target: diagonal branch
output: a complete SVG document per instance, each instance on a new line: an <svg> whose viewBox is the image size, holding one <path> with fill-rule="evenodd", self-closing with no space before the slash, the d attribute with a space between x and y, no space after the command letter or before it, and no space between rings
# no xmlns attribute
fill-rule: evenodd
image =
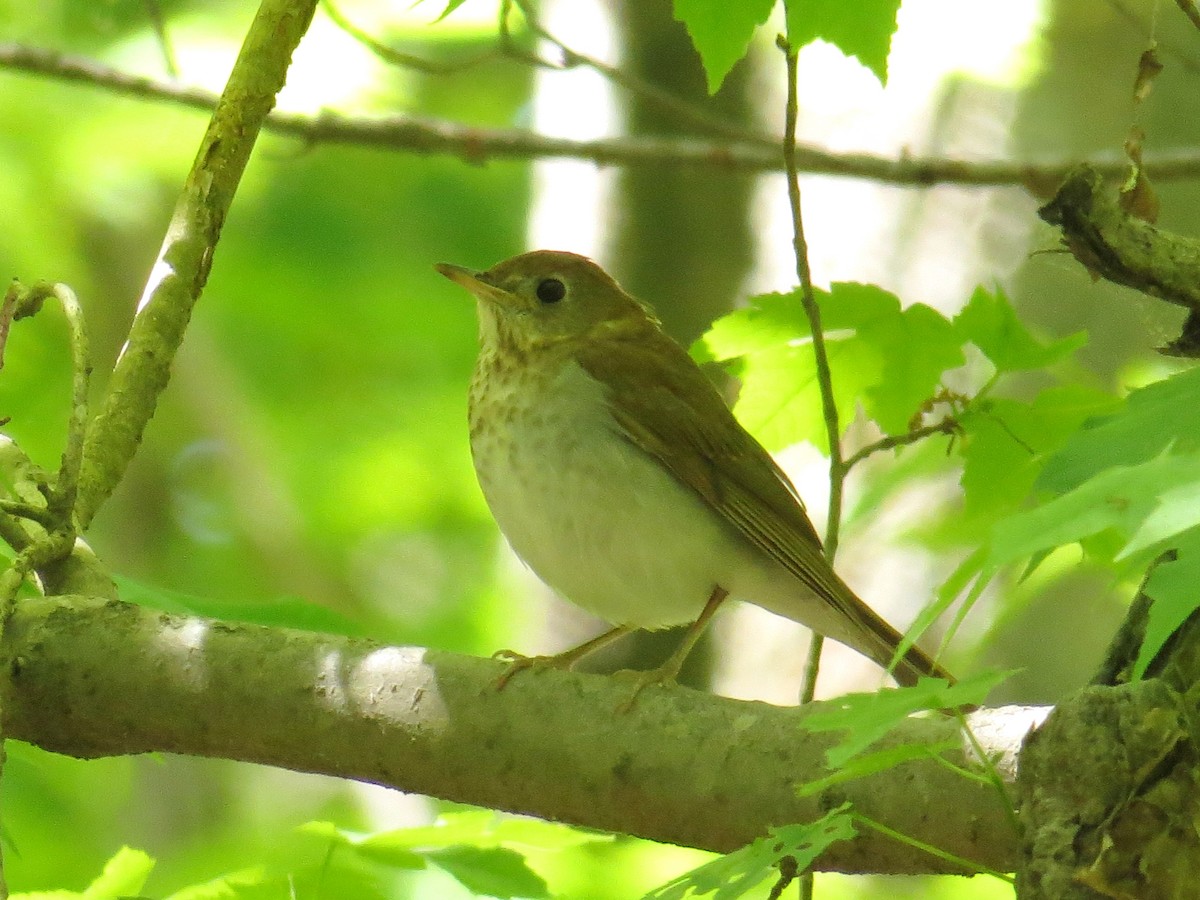
<svg viewBox="0 0 1200 900"><path fill-rule="evenodd" d="M132 458L169 378L170 365L180 344L193 307L206 282L221 229L259 131L282 86L294 50L312 18L316 0L263 0L215 110L180 198L126 344L112 377L106 402L87 433L78 497L77 520L84 529L116 486Z"/></svg>

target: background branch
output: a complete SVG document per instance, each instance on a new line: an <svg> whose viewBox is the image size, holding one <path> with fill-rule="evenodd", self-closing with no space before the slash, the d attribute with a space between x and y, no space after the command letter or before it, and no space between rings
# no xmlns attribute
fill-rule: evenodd
<svg viewBox="0 0 1200 900"><path fill-rule="evenodd" d="M954 853L1003 871L1014 868L1018 844L996 791L957 775L930 758L798 799L794 785L828 774L822 764L831 736L801 730L806 710L729 700L681 688L646 690L629 714L611 715L628 688L608 677L553 671L517 678L501 693L493 685L504 663L413 647L390 647L366 640L168 615L128 604L81 597L31 599L20 604L5 632L0 662L10 673L0 699L4 734L78 757L164 751L234 759L359 779L435 796L719 851L731 850L764 833L767 825L817 819L828 805L850 800L864 815ZM905 873L949 871L948 865L870 831L851 844L839 846L820 862L825 869ZM981 713L977 726L991 751L1011 760L1037 712L1012 708ZM938 718L907 720L886 742L935 744L955 736L955 721Z"/></svg>
<svg viewBox="0 0 1200 900"><path fill-rule="evenodd" d="M262 122L265 130L298 138L309 144L344 144L421 153L454 155L474 164L491 159L567 158L588 160L600 165L638 165L663 162L741 172L782 171L784 167L777 146L754 142L653 138L574 140L546 136L519 129L482 128L416 116L354 117L327 112L316 115L273 112ZM913 187L947 184L970 186L1022 186L1039 196L1048 196L1078 163L1078 157L1018 162L970 161L933 157L888 158L862 153L831 153L813 145L796 145L796 168L803 173L837 175ZM218 96L204 90L122 72L91 59L13 44L0 43L0 67L97 87L131 97L210 110L216 107ZM1200 176L1200 150L1190 148L1146 156L1143 170L1158 181ZM1089 165L1106 177L1124 177L1129 161L1121 152L1092 155Z"/></svg>

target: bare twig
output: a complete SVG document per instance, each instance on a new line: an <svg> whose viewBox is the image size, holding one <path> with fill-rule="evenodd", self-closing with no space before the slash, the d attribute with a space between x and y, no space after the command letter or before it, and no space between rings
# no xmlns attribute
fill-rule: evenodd
<svg viewBox="0 0 1200 900"><path fill-rule="evenodd" d="M444 75L469 69L488 61L509 56L512 48L505 47L481 53L459 60L442 62L399 51L379 41L352 23L331 0L320 0L321 7L337 27L358 42L385 63L433 75ZM508 33L502 29L502 34Z"/></svg>
<svg viewBox="0 0 1200 900"><path fill-rule="evenodd" d="M336 25L386 63L434 75L443 75L471 68L487 61L503 58L544 69L565 70L581 67L590 68L615 85L637 96L668 114L706 133L775 149L777 143L769 137L757 135L733 124L716 119L698 107L667 91L630 73L571 47L542 26L528 0L509 0L501 6L497 30L499 43L497 48L459 60L447 62L436 61L401 52L384 44L351 23L333 4L332 0L321 0L321 6ZM508 12L512 5L520 9L529 32L556 48L562 56L561 62L551 62L518 46L512 37L508 24Z"/></svg>
<svg viewBox="0 0 1200 900"><path fill-rule="evenodd" d="M14 279L6 290L3 299L0 303L0 368L3 368L5 352L12 322L16 316L18 300L20 295L21 285Z"/></svg>
<svg viewBox="0 0 1200 900"><path fill-rule="evenodd" d="M826 557L831 563L838 547L845 468L841 449L839 420L819 309L813 288L803 223L796 151L796 129L798 116L797 53L781 35L777 43L786 60L787 76L787 92L783 152L793 229L793 241L801 301L810 326L816 375L821 397L830 457L830 490L824 550ZM807 703L813 700L824 636L814 631L811 638L801 692L801 703ZM801 890L811 892L811 882Z"/></svg>
<svg viewBox="0 0 1200 900"><path fill-rule="evenodd" d="M318 115L271 112L262 126L273 133L295 137L310 145L341 144L432 154L455 155L475 164L490 159L572 158L592 161L599 165L634 165L666 163L707 167L736 173L784 170L777 147L737 141L718 142L689 139L631 138L582 141L550 137L518 129L479 128L441 120L408 116L354 117L325 112ZM938 157L906 157L894 159L863 153L833 153L816 146L796 144L796 164L799 172L842 176L913 187L952 184L975 187L1020 186L1045 196L1077 165L1078 159L1049 159L1014 162L957 160ZM172 103L206 111L216 108L219 97L208 91L123 72L90 59L22 45L0 43L0 67L96 87L138 99ZM1147 156L1144 171L1159 182L1200 176L1200 150L1189 149ZM1125 177L1129 160L1120 152L1094 155L1089 164L1106 177Z"/></svg>
<svg viewBox="0 0 1200 900"><path fill-rule="evenodd" d="M72 370L72 394L66 441L58 475L48 501L47 510L52 518L66 526L72 518L76 501L88 419L88 399L91 370L89 343L81 306L71 288L64 284L54 284L54 293L62 306L71 332Z"/></svg>
<svg viewBox="0 0 1200 900"><path fill-rule="evenodd" d="M736 141L760 146L777 152L778 142L771 137L755 134L732 123L716 119L700 108L676 95L638 77L629 72L572 48L546 30L540 23L527 0L512 0L521 10L531 31L557 48L563 55L565 69L582 65L595 71L614 84L679 120L695 127L706 133Z"/></svg>
<svg viewBox="0 0 1200 900"><path fill-rule="evenodd" d="M35 511L32 516L25 516L25 506L21 504L21 512L14 514L10 510L0 507L0 538L7 544L15 550L20 551L30 543L32 539L29 532L21 520L35 520L43 511Z"/></svg>
<svg viewBox="0 0 1200 900"><path fill-rule="evenodd" d="M875 453L916 443L935 434L956 434L962 430L955 417L947 416L934 425L920 427L901 435L887 436L862 448L850 456L844 463L844 469L847 473L856 465Z"/></svg>
<svg viewBox="0 0 1200 900"><path fill-rule="evenodd" d="M27 289L14 281L9 293L16 296L14 319L33 314L48 295L58 299L68 320L73 368L71 407L66 442L58 474L52 483L11 441L6 441L5 449L10 461L17 461L11 490L18 499L0 500L3 521L0 531L18 553L12 564L0 577L0 633L22 583L36 572L43 583L56 583L74 547L77 531L74 513L82 454L88 418L87 404L90 375L89 346L82 310L72 290L66 285L40 282Z"/></svg>
<svg viewBox="0 0 1200 900"><path fill-rule="evenodd" d="M1185 70L1191 72L1200 71L1200 61L1197 60L1193 49L1171 41L1156 36L1156 40L1164 53L1172 58ZM1117 14L1127 21L1144 36L1149 37L1151 33L1151 26L1123 0L1106 0L1107 5Z"/></svg>
<svg viewBox="0 0 1200 900"><path fill-rule="evenodd" d="M0 499L0 511L12 517L28 520L48 529L53 526L55 519L47 508L20 500ZM24 543L14 549L23 549Z"/></svg>

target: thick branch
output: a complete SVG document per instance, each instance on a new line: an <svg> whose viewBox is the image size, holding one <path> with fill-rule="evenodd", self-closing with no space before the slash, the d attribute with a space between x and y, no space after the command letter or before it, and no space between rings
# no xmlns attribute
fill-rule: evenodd
<svg viewBox="0 0 1200 900"><path fill-rule="evenodd" d="M493 686L503 663L413 647L389 647L363 640L167 615L114 601L69 597L20 603L3 637L3 732L55 751L82 757L162 751L227 758L360 779L435 796L714 850L731 850L764 833L768 825L813 820L830 806L849 799L866 815L922 840L1000 870L1014 869L1018 844L997 794L933 761L916 762L800 800L794 785L825 775L821 760L831 737L803 731L804 710L728 700L681 688L645 690L629 714L612 714L629 690L619 678L548 671L516 677L502 693ZM947 864L868 831L856 842L835 848L820 863L826 869L881 872L947 872ZM1031 721L1027 710L999 710L977 722L989 753L1005 753L1010 762ZM934 743L955 736L955 723L940 718L908 721L889 741Z"/></svg>
<svg viewBox="0 0 1200 900"><path fill-rule="evenodd" d="M407 116L365 118L326 113L316 116L275 112L268 116L263 127L272 132L294 136L309 144L346 144L420 153L455 155L475 164L490 159L574 158L592 161L599 165L639 165L653 162L703 166L740 172L783 171L777 144L762 142L720 142L682 139L628 138L582 141L555 138L517 129L478 128L445 121ZM905 157L894 159L859 153L836 154L811 145L797 145L797 167L803 173L839 175L907 186L954 184L969 186L1023 186L1046 197L1077 163L1077 159L1016 162L965 161L933 157ZM218 98L205 90L118 71L94 60L21 45L0 43L0 67L98 87L128 96L210 110ZM1200 151L1189 149L1147 157L1143 170L1158 180L1200 176ZM1120 153L1094 156L1090 164L1107 177L1123 177L1129 160Z"/></svg>

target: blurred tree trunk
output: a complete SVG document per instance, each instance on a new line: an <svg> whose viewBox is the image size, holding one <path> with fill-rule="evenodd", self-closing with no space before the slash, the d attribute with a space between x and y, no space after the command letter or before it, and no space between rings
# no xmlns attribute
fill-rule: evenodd
<svg viewBox="0 0 1200 900"><path fill-rule="evenodd" d="M610 253L616 276L631 292L653 304L669 333L686 345L700 335L712 320L732 308L754 256L750 217L755 178L746 175L720 174L664 164L625 168L619 175L610 213L613 223ZM615 0L613 13L622 52L621 69L708 110L712 117L746 125L751 119L748 68L744 63L734 69L717 97L709 99L699 59L683 26L672 17L670 3L639 0ZM695 133L687 124L671 120L660 108L625 91L619 95L628 135L685 135ZM615 650L629 654L619 664L640 668L654 665L674 649L680 637L678 630L655 634L643 633ZM691 658L680 681L705 683L711 657L703 643Z"/></svg>

